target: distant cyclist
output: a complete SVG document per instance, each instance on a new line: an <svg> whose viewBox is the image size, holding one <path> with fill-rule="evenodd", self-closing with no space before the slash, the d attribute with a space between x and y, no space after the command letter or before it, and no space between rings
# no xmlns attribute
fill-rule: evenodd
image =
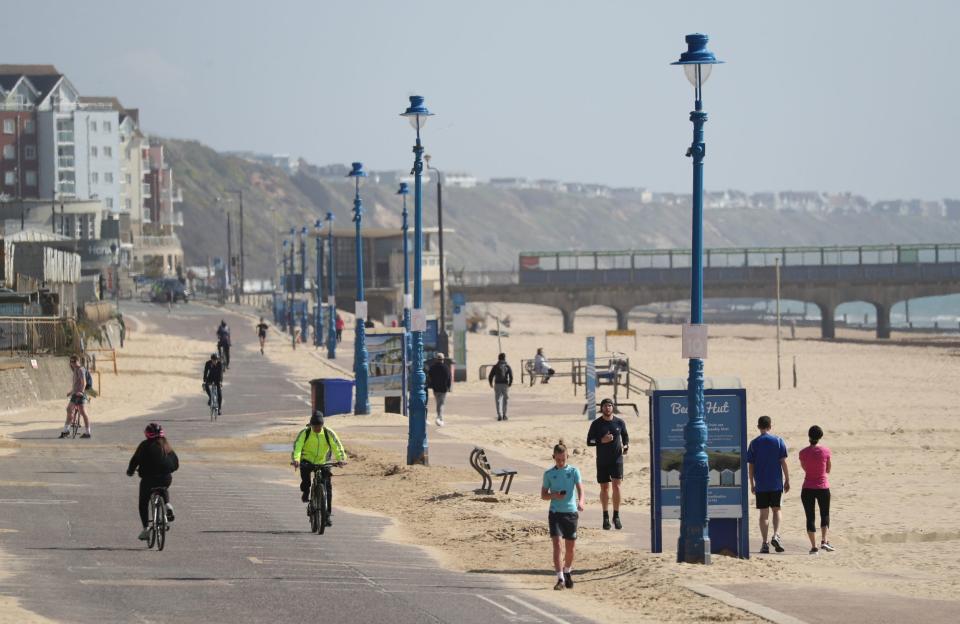
<svg viewBox="0 0 960 624"><path fill-rule="evenodd" d="M292 465L300 470L301 482L300 487L302 494L301 501L309 502L311 479L311 469L316 465L335 462L341 464L345 461L346 455L343 447L336 433L331 429L325 427L323 414L319 410L315 410L307 426L299 432L294 442L292 457ZM328 488L327 495L328 517L327 526L332 526L332 491ZM328 469L324 469L322 473L325 482L329 484L330 473Z"/></svg>
<svg viewBox="0 0 960 624"><path fill-rule="evenodd" d="M140 443L129 462L126 474L131 477L136 470L141 478L139 492L139 514L143 528L138 539L148 540L148 507L153 488L169 488L172 483L172 475L179 467L179 460L166 438L163 428L155 423L149 423L144 431L145 440ZM174 511L171 504L168 490L164 489L163 494L168 522L174 522Z"/></svg>
<svg viewBox="0 0 960 624"><path fill-rule="evenodd" d="M230 357L230 351L231 341L230 330L225 320L222 320L216 332L219 347L223 354L223 364L225 369L229 369Z"/></svg>
<svg viewBox="0 0 960 624"><path fill-rule="evenodd" d="M70 427L76 412L83 419L85 430L81 438L91 438L91 428L88 415L84 406L85 400L85 391L87 387L87 370L80 364L79 359L76 355L72 355L69 360L69 365L71 369L71 390L68 395L69 401L66 410L66 421L59 437L66 438L70 431Z"/></svg>
<svg viewBox="0 0 960 624"><path fill-rule="evenodd" d="M222 389L223 373L223 367L219 359L218 354L213 353L205 365L203 375L203 387L208 397L208 407L211 403L213 390L217 392L218 415L222 413L223 399Z"/></svg>
<svg viewBox="0 0 960 624"><path fill-rule="evenodd" d="M259 340L261 356L264 354L264 347L268 329L269 329L269 325L265 323L264 317L260 317L260 321L256 328Z"/></svg>

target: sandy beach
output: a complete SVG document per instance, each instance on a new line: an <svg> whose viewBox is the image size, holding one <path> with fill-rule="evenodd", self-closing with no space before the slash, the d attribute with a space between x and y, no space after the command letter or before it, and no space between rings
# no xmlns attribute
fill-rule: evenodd
<svg viewBox="0 0 960 624"><path fill-rule="evenodd" d="M677 565L671 543L660 556L626 543L621 534L601 530L597 485L593 481L593 451L585 446L587 424L568 379L530 387L519 384L519 360L543 346L548 358L582 357L586 335L597 336L598 355L603 355L603 331L614 326L612 314L588 309L577 318L577 334L561 334L560 316L532 306L502 306L511 316L510 336L501 341L518 377L511 396L536 398L543 411L512 411L510 422L497 423L490 389L476 377L479 364L494 362L499 345L495 336L471 334L468 339L468 383L458 384L448 400L447 425L440 431L431 423L429 430L433 444L479 444L515 460L548 469L552 445L562 436L572 448L571 462L582 469L588 498L577 547L575 591L553 592L545 503L533 492L541 474L522 474L510 495L475 495L478 478L464 459L460 465L405 466L406 421L400 415L384 414L377 398L372 416L337 416L329 419L350 452L350 463L337 475L335 504L346 509L387 515L395 522L384 538L424 546L450 569L499 573L517 586L589 616L611 622L758 622L757 617L688 590L689 583L724 585L760 581L944 599L954 598L960 588L960 515L953 485L960 476L960 429L951 386L941 382L958 370L958 342L944 337L941 346L912 346L907 338L875 343L866 332L843 331L838 342L820 342L815 329L799 328L797 340L783 340L784 390L777 390L774 327L721 325L712 327L706 376L739 376L748 392L748 423L767 413L789 446L793 491L785 496L782 532L790 556L755 556L748 561L716 556L712 567ZM158 334L141 321L119 357L121 376L103 375L103 396L93 403L94 422L147 414L164 400L199 392L198 376L210 344ZM799 495L803 475L796 457L810 424L819 424L827 432L823 441L834 453L832 533L837 552L809 558ZM629 338L612 339L608 347L628 354L632 366L654 377L684 377L687 363L680 356L679 326L637 323L638 349ZM192 445L225 461L275 465L277 482L294 492L297 482L284 453L268 452L263 445L291 442L296 427L268 429L248 437L197 441ZM627 463L624 510L644 519L650 502L645 396L632 397L641 407L640 417L624 413L633 441ZM346 375L310 345L293 351L276 331L269 338L266 357L291 369L291 380L302 389L310 378ZM58 403L30 413L5 415L5 431L60 427L63 406ZM799 387L792 388L788 369L797 356ZM754 511L751 516L751 548L760 546ZM17 443L0 438L0 451L13 452ZM9 603L0 605L0 613L17 613ZM0 572L16 568L0 558ZM234 334L248 329L234 324Z"/></svg>

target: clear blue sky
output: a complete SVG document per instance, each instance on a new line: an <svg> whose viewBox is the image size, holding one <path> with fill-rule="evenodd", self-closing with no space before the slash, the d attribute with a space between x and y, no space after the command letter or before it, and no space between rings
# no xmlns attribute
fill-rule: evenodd
<svg viewBox="0 0 960 624"><path fill-rule="evenodd" d="M706 185L710 189L854 191L872 199L960 197L956 172L959 117L954 51L960 3L945 1L666 2L537 0L351 1L166 0L162 2L30 0L5 6L4 63L54 63L86 95L116 95L128 106L140 108L145 129L159 135L196 139L222 150L246 149L300 155L317 164L362 160L372 169L408 168L413 131L398 116L410 94L421 93L436 113L423 138L438 167L486 176L524 176L688 192L691 167L683 155L690 138L691 89L678 68L669 65L684 48L683 35L695 31L710 34L712 50L724 61L706 85L704 99L708 113Z"/></svg>

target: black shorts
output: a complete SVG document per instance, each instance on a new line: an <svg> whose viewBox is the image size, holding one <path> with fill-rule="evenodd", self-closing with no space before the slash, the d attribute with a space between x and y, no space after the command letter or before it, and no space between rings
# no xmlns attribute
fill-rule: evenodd
<svg viewBox="0 0 960 624"><path fill-rule="evenodd" d="M597 483L609 483L612 479L623 480L623 459L621 457L613 461L597 462Z"/></svg>
<svg viewBox="0 0 960 624"><path fill-rule="evenodd" d="M780 508L781 502L782 491L770 491L762 492L758 491L755 493L756 499L756 509L776 508Z"/></svg>
<svg viewBox="0 0 960 624"><path fill-rule="evenodd" d="M559 512L549 511L548 518L549 533L551 537L556 537L561 536L566 540L576 540L577 536L578 512Z"/></svg>
<svg viewBox="0 0 960 624"><path fill-rule="evenodd" d="M83 405L85 398L83 394L75 394L70 397L70 403L77 405Z"/></svg>

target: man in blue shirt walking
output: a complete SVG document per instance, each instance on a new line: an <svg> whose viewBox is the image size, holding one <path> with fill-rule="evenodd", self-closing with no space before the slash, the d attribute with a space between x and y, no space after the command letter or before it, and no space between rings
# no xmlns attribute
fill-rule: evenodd
<svg viewBox="0 0 960 624"><path fill-rule="evenodd" d="M786 459L788 454L786 445L782 438L771 434L772 422L770 416L761 416L758 420L760 435L751 441L747 450L747 457L750 487L756 498L756 507L759 511L759 526L763 542L760 551L763 555L769 553L769 545L772 544L777 552L784 552L779 534L781 498L783 493L790 490L788 469ZM773 535L768 545L769 518L771 508L773 512Z"/></svg>

